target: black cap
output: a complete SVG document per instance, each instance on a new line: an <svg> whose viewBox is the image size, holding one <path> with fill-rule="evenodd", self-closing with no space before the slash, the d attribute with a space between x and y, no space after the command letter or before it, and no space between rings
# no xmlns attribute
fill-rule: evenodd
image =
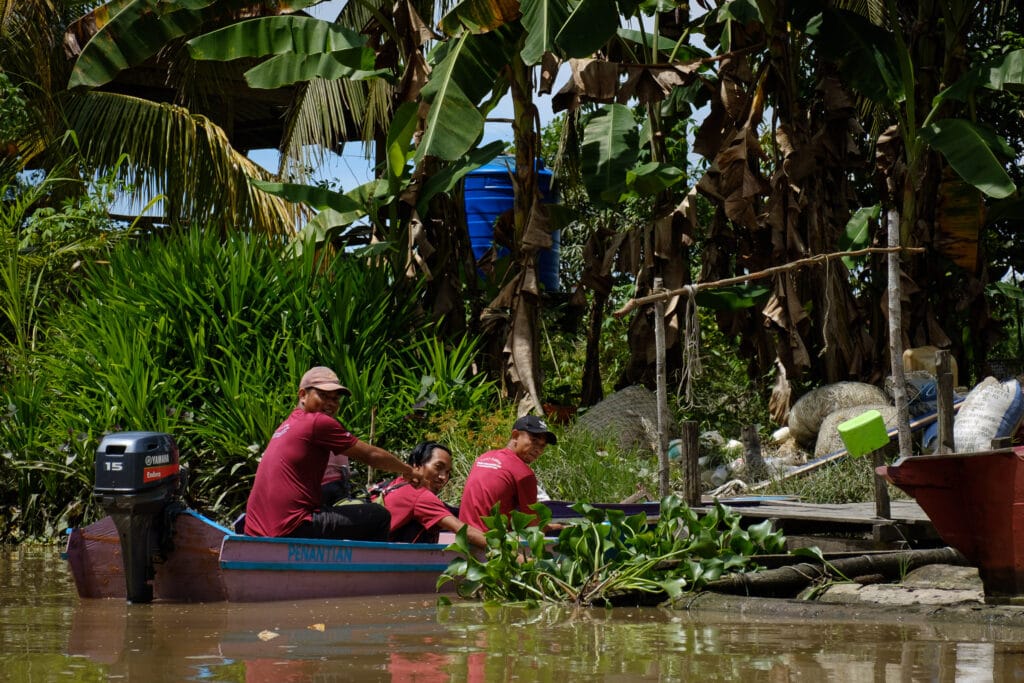
<svg viewBox="0 0 1024 683"><path fill-rule="evenodd" d="M544 434L548 444L557 444L557 437L549 430L546 422L542 419L534 415L526 415L518 419L513 426L513 430L524 431L534 434Z"/></svg>

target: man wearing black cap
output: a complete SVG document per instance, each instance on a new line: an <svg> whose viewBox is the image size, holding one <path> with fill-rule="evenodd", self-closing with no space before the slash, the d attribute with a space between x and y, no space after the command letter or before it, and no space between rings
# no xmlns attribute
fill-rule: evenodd
<svg viewBox="0 0 1024 683"><path fill-rule="evenodd" d="M367 503L322 509L321 486L329 460L341 456L354 458L376 469L398 473L415 488L421 485L421 472L383 449L361 441L349 432L336 418L341 397L351 394L330 368L319 366L306 372L299 384L297 407L274 433L263 454L247 504L244 533L259 536L371 540L386 540L390 526L390 515L383 506Z"/></svg>
<svg viewBox="0 0 1024 683"><path fill-rule="evenodd" d="M490 451L479 456L474 463L467 479L460 504L459 520L481 530L487 530L481 518L491 515L494 504L500 502L500 513L508 516L514 509L529 514L533 513L529 506L537 502L537 479L530 465L537 460L547 445L557 443L556 436L549 430L545 421L532 414L518 419L513 426L510 438L505 448Z"/></svg>

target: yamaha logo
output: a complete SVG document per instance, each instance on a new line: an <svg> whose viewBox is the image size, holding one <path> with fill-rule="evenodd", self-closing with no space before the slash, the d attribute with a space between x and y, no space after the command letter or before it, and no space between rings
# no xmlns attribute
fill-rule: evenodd
<svg viewBox="0 0 1024 683"><path fill-rule="evenodd" d="M171 459L170 454L162 454L153 456L147 455L145 458L145 466L157 465L170 463Z"/></svg>

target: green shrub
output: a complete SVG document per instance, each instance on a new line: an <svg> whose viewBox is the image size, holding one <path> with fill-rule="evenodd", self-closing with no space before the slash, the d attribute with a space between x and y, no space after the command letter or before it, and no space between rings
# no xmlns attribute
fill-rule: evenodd
<svg viewBox="0 0 1024 683"><path fill-rule="evenodd" d="M261 453L272 432L296 404L297 380L311 365L330 365L354 393L342 405L338 418L358 436L396 451L422 438L419 423L405 419L419 400L440 411L461 411L470 403L487 402L492 389L470 371L474 350L468 343L444 344L415 310L415 296L399 288L387 270L344 255L325 257L308 248L298 259L286 257L282 244L267 238L237 234L222 241L210 231L196 230L118 247L107 264L91 266L76 299L63 309L48 343L3 386L2 399L13 417L0 432L0 452L21 481L19 489L38 495L13 501L22 515L20 524L35 533L50 533L56 526L26 512L64 510L59 516L70 521L97 513L89 508L93 455L103 434L131 429L172 433L191 472L191 492L198 506L227 520L243 507Z"/></svg>

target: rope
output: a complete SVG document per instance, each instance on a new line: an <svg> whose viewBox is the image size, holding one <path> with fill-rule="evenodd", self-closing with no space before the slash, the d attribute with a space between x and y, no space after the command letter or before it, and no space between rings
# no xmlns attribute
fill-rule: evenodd
<svg viewBox="0 0 1024 683"><path fill-rule="evenodd" d="M685 383L685 395L687 407L693 407L692 392L692 385L693 379L701 374L700 345L700 330L695 299L696 289L690 288L687 294L686 306L684 316L683 363L683 370L680 384Z"/></svg>

